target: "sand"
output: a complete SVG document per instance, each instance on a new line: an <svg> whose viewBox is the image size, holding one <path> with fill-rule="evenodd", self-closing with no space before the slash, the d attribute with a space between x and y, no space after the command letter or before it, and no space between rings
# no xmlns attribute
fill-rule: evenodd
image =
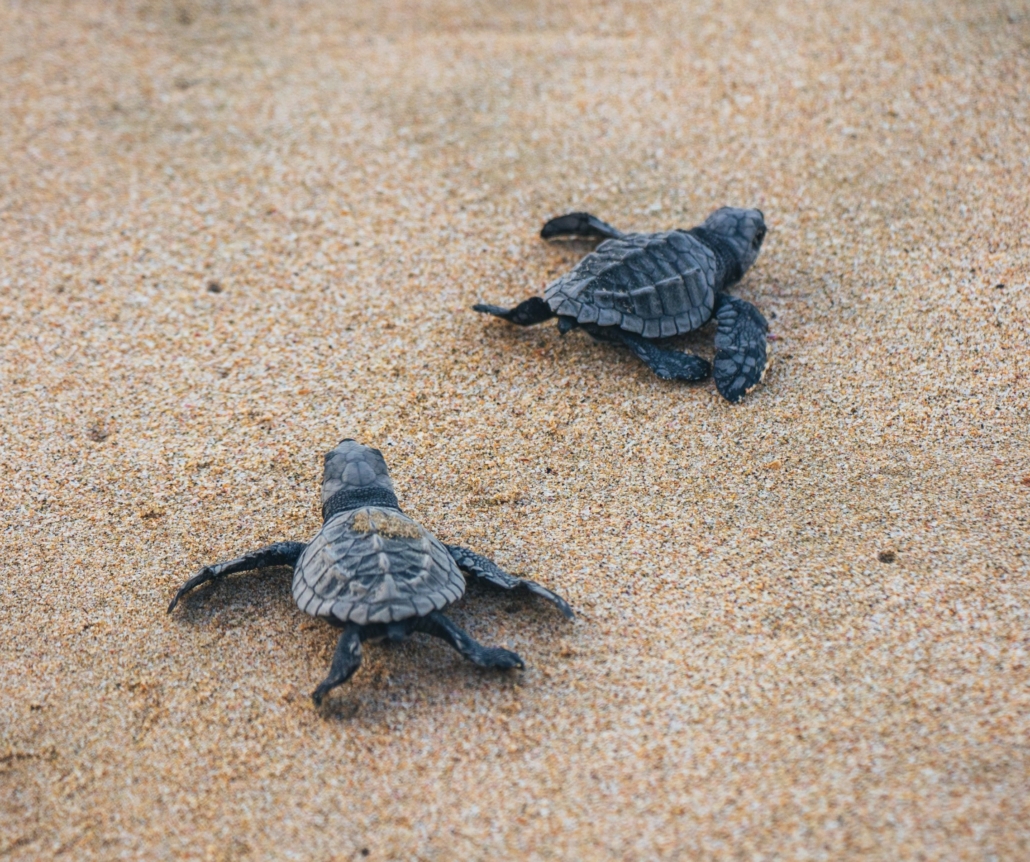
<svg viewBox="0 0 1030 862"><path fill-rule="evenodd" d="M0 676L0 856L6 859L485 859L1010 860L1030 858L1030 438L1027 394L1030 251L1030 7L1026 2L514 3L195 0L79 4L9 0L0 6L0 452L3 523ZM569 625L546 602L473 588L451 616L484 642L518 650L529 667L511 675L482 672L436 641L367 647L362 670L317 711L307 696L327 671L336 634L292 605L285 568L240 577L165 614L173 590L201 566L278 539L308 540L317 529L321 454L349 435L385 451L403 507L444 540L468 545L563 593L581 614ZM661 382L626 352L545 325L524 331L470 312L472 302L519 302L572 265L589 246L544 244L536 234L547 217L584 208L629 231L692 226L721 204L762 207L771 228L760 258L737 290L770 318L772 366L763 385L736 407L712 386ZM711 358L711 328L679 343Z"/></svg>

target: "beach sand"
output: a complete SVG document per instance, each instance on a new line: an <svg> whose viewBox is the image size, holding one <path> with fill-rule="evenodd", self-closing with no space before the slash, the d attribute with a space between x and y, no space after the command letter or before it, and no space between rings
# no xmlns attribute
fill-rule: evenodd
<svg viewBox="0 0 1030 862"><path fill-rule="evenodd" d="M1030 5L1008 2L460 3L239 0L66 3L9 0L0 6L0 452L3 525L0 674L0 856L6 859L470 859L1013 860L1030 858L1030 439L1027 392L1030 369ZM383 449L403 507L445 541L467 545L563 593L581 615L570 625L548 603L473 586L450 615L484 643L517 649L528 669L507 675L479 670L436 640L367 646L361 671L316 711L308 695L326 673L337 635L293 605L286 568L239 577L164 613L172 592L201 566L279 539L308 540L318 528L321 455L346 436ZM524 330L471 312L473 302L513 303L540 292L590 248L538 239L546 218L584 208L628 231L691 227L721 204L762 207L770 229L760 258L736 291L770 319L772 368L742 404L727 404L711 384L664 383L626 352L547 325ZM711 327L678 343L711 358Z"/></svg>

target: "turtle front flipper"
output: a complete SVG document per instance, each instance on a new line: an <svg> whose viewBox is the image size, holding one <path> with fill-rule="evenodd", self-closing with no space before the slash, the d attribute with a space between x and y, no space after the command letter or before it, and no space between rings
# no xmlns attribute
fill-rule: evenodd
<svg viewBox="0 0 1030 862"><path fill-rule="evenodd" d="M544 240L560 237L575 237L609 239L616 238L623 238L625 234L603 221L588 213L582 212L575 212L551 219L543 227L540 234Z"/></svg>
<svg viewBox="0 0 1030 862"><path fill-rule="evenodd" d="M501 669L524 668L524 662L516 653L502 648L493 648L483 646L441 612L435 611L416 620L414 630L442 639L465 657L480 667Z"/></svg>
<svg viewBox="0 0 1030 862"><path fill-rule="evenodd" d="M353 624L347 626L340 635L333 657L329 674L326 678L315 690L311 696L315 705L320 706L324 697L331 689L343 684L356 672L362 661L361 636L361 627Z"/></svg>
<svg viewBox="0 0 1030 862"><path fill-rule="evenodd" d="M279 542L267 546L230 561L204 567L199 573L185 583L177 592L170 603L167 612L171 613L182 597L195 588L207 582L218 580L231 574L269 567L287 565L294 566L306 546L303 542Z"/></svg>
<svg viewBox="0 0 1030 862"><path fill-rule="evenodd" d="M715 314L718 329L714 342L717 350L714 362L714 378L718 390L730 403L736 403L762 379L766 368L766 346L768 325L762 314L751 304L741 299L721 293L716 299Z"/></svg>
<svg viewBox="0 0 1030 862"><path fill-rule="evenodd" d="M563 598L534 581L513 576L504 571L489 559L462 547L447 545L447 549L460 569L493 585L509 591L521 587L552 602L566 618L572 619L574 614L570 606Z"/></svg>
<svg viewBox="0 0 1030 862"><path fill-rule="evenodd" d="M531 297L512 309L486 304L477 304L472 307L475 311L500 317L517 325L528 326L543 322L555 316L548 303L540 297Z"/></svg>
<svg viewBox="0 0 1030 862"><path fill-rule="evenodd" d="M711 373L711 366L708 361L698 356L680 351L661 349L650 341L637 334L613 327L606 327L604 333L602 339L620 342L626 346L662 379L695 382L708 378Z"/></svg>

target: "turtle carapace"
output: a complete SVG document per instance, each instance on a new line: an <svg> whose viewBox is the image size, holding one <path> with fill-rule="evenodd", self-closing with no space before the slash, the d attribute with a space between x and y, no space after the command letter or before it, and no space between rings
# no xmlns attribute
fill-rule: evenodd
<svg viewBox="0 0 1030 862"><path fill-rule="evenodd" d="M385 461L380 451L347 438L326 455L322 488L323 526L309 543L283 542L272 544L233 560L205 567L178 590L168 608L169 614L183 596L197 586L235 573L273 566L293 566L292 594L300 609L341 629L329 674L311 695L317 706L331 689L347 681L359 667L364 640L401 641L416 631L442 639L480 667L505 669L524 666L520 656L506 649L484 647L442 613L465 593L464 573L503 589L524 588L553 602L568 619L574 615L565 600L539 584L507 574L489 560L462 547L446 545L400 509Z"/></svg>
<svg viewBox="0 0 1030 862"><path fill-rule="evenodd" d="M588 213L573 213L550 220L540 232L543 239L574 236L605 240L570 271L546 287L544 298L532 297L511 309L482 304L473 306L476 311L491 314L525 327L557 316L561 333L580 327L599 340L621 343L630 349L661 378L694 381L705 379L714 372L711 364L701 357L657 346L654 341L699 329L714 317L716 321L714 376L717 389L728 401L737 402L761 380L766 366L766 320L754 306L725 292L739 281L756 259L767 230L761 210L724 207L714 212L696 228L655 233L623 233Z"/></svg>

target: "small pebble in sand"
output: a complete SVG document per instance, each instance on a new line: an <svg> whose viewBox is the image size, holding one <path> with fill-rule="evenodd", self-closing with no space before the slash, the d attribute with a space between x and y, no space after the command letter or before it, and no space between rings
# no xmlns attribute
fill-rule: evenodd
<svg viewBox="0 0 1030 862"><path fill-rule="evenodd" d="M110 431L102 425L98 423L94 423L87 427L86 436L90 441L99 443L105 441L110 435Z"/></svg>

